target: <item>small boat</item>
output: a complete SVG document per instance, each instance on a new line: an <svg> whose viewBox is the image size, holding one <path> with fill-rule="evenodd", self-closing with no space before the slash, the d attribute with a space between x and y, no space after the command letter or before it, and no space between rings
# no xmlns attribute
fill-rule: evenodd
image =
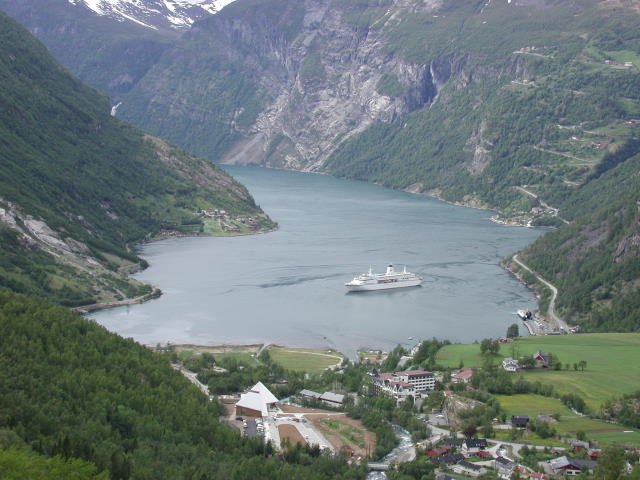
<svg viewBox="0 0 640 480"><path fill-rule="evenodd" d="M519 310L515 313L523 320L528 320L532 318L532 314L531 311L527 310Z"/></svg>

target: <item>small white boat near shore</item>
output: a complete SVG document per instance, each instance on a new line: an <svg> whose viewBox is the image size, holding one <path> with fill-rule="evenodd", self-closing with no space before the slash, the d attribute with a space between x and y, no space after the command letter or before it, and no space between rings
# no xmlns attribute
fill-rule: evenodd
<svg viewBox="0 0 640 480"><path fill-rule="evenodd" d="M402 272L396 272L392 264L388 265L385 273L379 274L373 273L370 267L368 272L355 277L349 282L344 284L348 291L368 291L418 286L422 283L423 278L414 273L406 271L406 265Z"/></svg>

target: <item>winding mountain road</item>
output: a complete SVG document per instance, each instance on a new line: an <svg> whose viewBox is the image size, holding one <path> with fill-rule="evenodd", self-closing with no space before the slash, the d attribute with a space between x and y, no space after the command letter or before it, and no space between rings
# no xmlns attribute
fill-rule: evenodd
<svg viewBox="0 0 640 480"><path fill-rule="evenodd" d="M558 328L568 333L569 329L567 323L558 316L555 310L555 304L558 292L557 288L538 274L532 270L526 265L518 259L518 254L515 254L512 258L517 264L532 274L542 283L550 289L552 293L552 295L547 312L549 316L555 323Z"/></svg>

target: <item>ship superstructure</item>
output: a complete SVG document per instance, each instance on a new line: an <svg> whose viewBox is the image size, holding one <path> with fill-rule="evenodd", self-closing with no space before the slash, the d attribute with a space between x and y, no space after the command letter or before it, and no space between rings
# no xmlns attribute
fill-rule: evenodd
<svg viewBox="0 0 640 480"><path fill-rule="evenodd" d="M388 289L417 286L422 283L422 277L414 273L406 271L406 265L402 272L395 271L393 265L388 265L385 273L379 274L373 273L370 266L369 271L353 278L353 280L345 284L348 291L366 291Z"/></svg>

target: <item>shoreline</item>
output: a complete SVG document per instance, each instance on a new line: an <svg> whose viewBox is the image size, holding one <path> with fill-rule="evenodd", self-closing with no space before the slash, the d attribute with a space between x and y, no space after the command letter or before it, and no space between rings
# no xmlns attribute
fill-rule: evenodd
<svg viewBox="0 0 640 480"><path fill-rule="evenodd" d="M216 238L236 237L271 233L278 230L279 226L277 222L274 222L274 226L269 229L250 232L231 233L227 235L219 235L204 233L199 233L189 234L175 230L165 230L160 232L156 235L143 240L135 245L134 250L140 246L150 244L154 242L173 239L184 238L197 238L201 237ZM71 308L72 311L85 315L89 313L125 306L141 304L161 297L163 293L161 289L151 284L144 284L149 286L153 289L150 293L137 297L107 302L100 302ZM151 265L144 259L145 265L135 264L129 267L129 271L124 273L128 279L134 274L145 270Z"/></svg>
<svg viewBox="0 0 640 480"><path fill-rule="evenodd" d="M101 302L72 308L72 310L84 315L92 312L130 305L141 304L154 299L158 298L162 295L162 291L158 288L153 288L155 289L151 292L138 297L120 300L121 301L105 302Z"/></svg>
<svg viewBox="0 0 640 480"><path fill-rule="evenodd" d="M426 192L417 191L420 186L415 184L401 189L396 189L374 182L362 181L365 183L369 183L386 188L416 195L428 197L452 206L492 212L496 214L486 219L496 224L519 227L532 227L518 223L511 224L497 219L498 209L483 205L478 202L450 201L443 198L436 189ZM273 227L256 231L240 232L235 232L227 234L195 233L186 233L175 230L162 231L153 237L149 237L136 245L140 246L156 242L175 238L198 237L232 237L271 233L276 231L280 228L277 222L273 222ZM139 304L158 298L162 295L162 291L156 287L153 295L147 295L140 297L102 304L96 304L80 307L73 309L84 314L123 306ZM538 308L539 308L539 298L534 290L511 270L506 265L505 261L511 258L513 254L496 263L506 271L533 294ZM189 343L175 345L182 346L191 346L195 348L233 347L238 348L244 347L248 348L256 344L245 344L240 341L239 343L198 345ZM241 165L241 167L267 168L267 169L333 176L329 173L314 171L302 171L288 168L253 165ZM322 350L326 348L315 345L276 345L285 348L312 349ZM377 347L360 347L357 351L381 350ZM173 345L171 339L165 339L166 345ZM150 265L147 265L137 271L144 271ZM231 163L231 167L238 166ZM327 345L327 350L332 348Z"/></svg>

